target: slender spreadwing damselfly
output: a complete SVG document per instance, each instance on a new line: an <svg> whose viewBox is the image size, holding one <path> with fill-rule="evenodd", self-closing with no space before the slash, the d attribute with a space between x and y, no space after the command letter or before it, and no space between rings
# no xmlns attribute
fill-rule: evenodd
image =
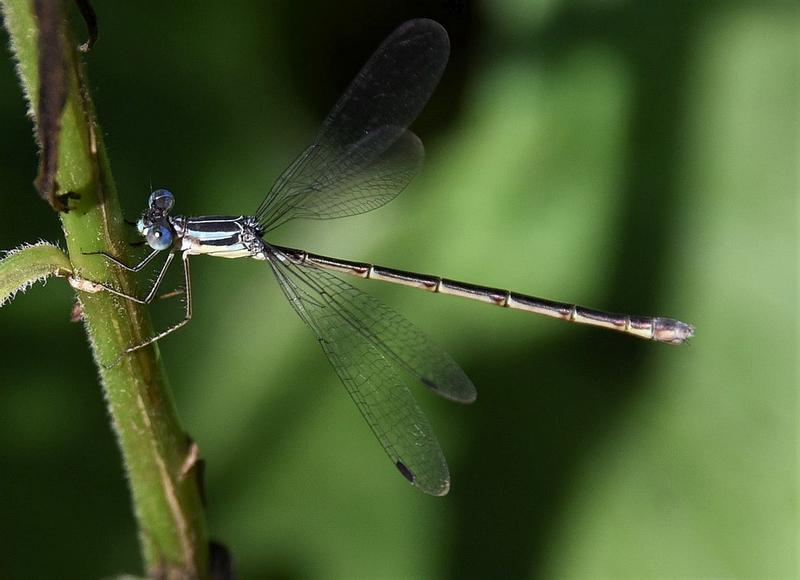
<svg viewBox="0 0 800 580"><path fill-rule="evenodd" d="M421 142L408 128L425 105L442 75L450 53L447 32L436 22L422 18L404 23L381 44L330 112L313 143L281 175L254 214L245 216L211 216L189 217L171 215L175 197L165 189L154 190L137 227L152 252L132 268L106 253L102 255L127 270L139 272L163 250L168 255L148 294L142 299L99 283L103 289L145 305L153 300L175 255L181 256L184 274L185 314L183 320L141 343L128 347L127 354L153 343L189 322L192 312L189 257L202 254L227 258L249 257L266 262L295 311L311 329L355 404L400 473L420 490L433 495L446 495L451 482L447 465L430 424L406 386L409 376L449 400L468 404L476 399L476 388L455 361L401 315L338 277L337 273L390 282L617 331L667 344L680 344L693 336L693 326L670 318L614 314L508 291L364 263L329 257L266 242L265 237L282 224L298 218L327 219L356 215L376 209L396 198L420 169L425 153Z"/></svg>

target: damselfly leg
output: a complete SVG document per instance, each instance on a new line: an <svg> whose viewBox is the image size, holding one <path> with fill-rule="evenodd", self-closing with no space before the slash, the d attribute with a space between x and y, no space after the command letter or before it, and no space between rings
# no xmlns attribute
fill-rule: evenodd
<svg viewBox="0 0 800 580"><path fill-rule="evenodd" d="M159 333L139 343L127 347L124 352L130 353L149 345L177 330L189 322L192 315L192 304L191 285L188 254L184 253L182 257L184 276L184 288L180 293L185 294L185 310L183 319ZM139 304L150 304L155 298L158 291L177 252L173 251L168 253L167 257L148 293L143 299L119 290L107 284L100 282L92 282L107 292ZM128 271L135 272L141 271L160 251L155 250L134 266L129 266L117 258L106 252L97 252L87 253L87 255L101 255L113 263ZM169 292L165 297L175 295L177 292Z"/></svg>

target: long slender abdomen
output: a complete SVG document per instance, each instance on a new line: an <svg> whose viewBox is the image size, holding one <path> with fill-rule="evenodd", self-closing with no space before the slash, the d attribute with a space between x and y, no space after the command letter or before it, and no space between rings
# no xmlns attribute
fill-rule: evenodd
<svg viewBox="0 0 800 580"><path fill-rule="evenodd" d="M694 335L694 326L671 318L617 314L531 296L507 290L477 285L435 276L394 269L367 263L349 261L310 253L302 250L278 246L271 246L296 263L313 266L350 275L423 289L431 292L452 295L517 310L531 312L571 322L593 326L630 334L637 337L669 344L682 344Z"/></svg>

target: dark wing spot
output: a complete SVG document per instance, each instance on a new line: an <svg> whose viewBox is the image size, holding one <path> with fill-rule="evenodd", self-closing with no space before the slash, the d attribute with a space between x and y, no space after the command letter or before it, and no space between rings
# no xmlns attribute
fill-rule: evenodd
<svg viewBox="0 0 800 580"><path fill-rule="evenodd" d="M411 483L415 483L415 476L407 466L403 462L398 460L395 464L397 468L404 477Z"/></svg>
<svg viewBox="0 0 800 580"><path fill-rule="evenodd" d="M433 390L437 390L439 389L438 385L426 377L421 377L421 382L427 387Z"/></svg>

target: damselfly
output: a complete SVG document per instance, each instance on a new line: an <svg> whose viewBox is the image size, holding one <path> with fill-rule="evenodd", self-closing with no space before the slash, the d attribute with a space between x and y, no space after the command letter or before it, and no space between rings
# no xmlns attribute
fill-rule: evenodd
<svg viewBox="0 0 800 580"><path fill-rule="evenodd" d="M152 302L175 255L181 255L184 272L185 319L141 343L127 348L128 353L149 345L187 323L192 316L189 256L204 254L228 258L248 257L267 262L293 308L316 336L326 356L389 457L403 476L421 490L432 495L445 495L451 485L447 464L429 423L409 391L406 378L411 377L447 399L468 404L477 398L474 385L452 358L398 313L337 277L334 272L395 283L614 330L664 343L681 344L693 335L693 326L673 319L615 314L434 276L323 256L270 243L263 238L276 228L296 218L325 219L345 217L374 210L394 199L420 170L424 154L422 143L408 128L425 105L443 73L450 52L447 32L435 21L420 19L404 23L380 45L326 118L314 142L281 175L255 213L248 216L171 216L175 196L164 188L153 191L137 228L153 251L132 268L106 253L106 257L130 271L141 271L159 252L168 251L166 260L146 298L140 299L102 284L104 289L139 303Z"/></svg>

